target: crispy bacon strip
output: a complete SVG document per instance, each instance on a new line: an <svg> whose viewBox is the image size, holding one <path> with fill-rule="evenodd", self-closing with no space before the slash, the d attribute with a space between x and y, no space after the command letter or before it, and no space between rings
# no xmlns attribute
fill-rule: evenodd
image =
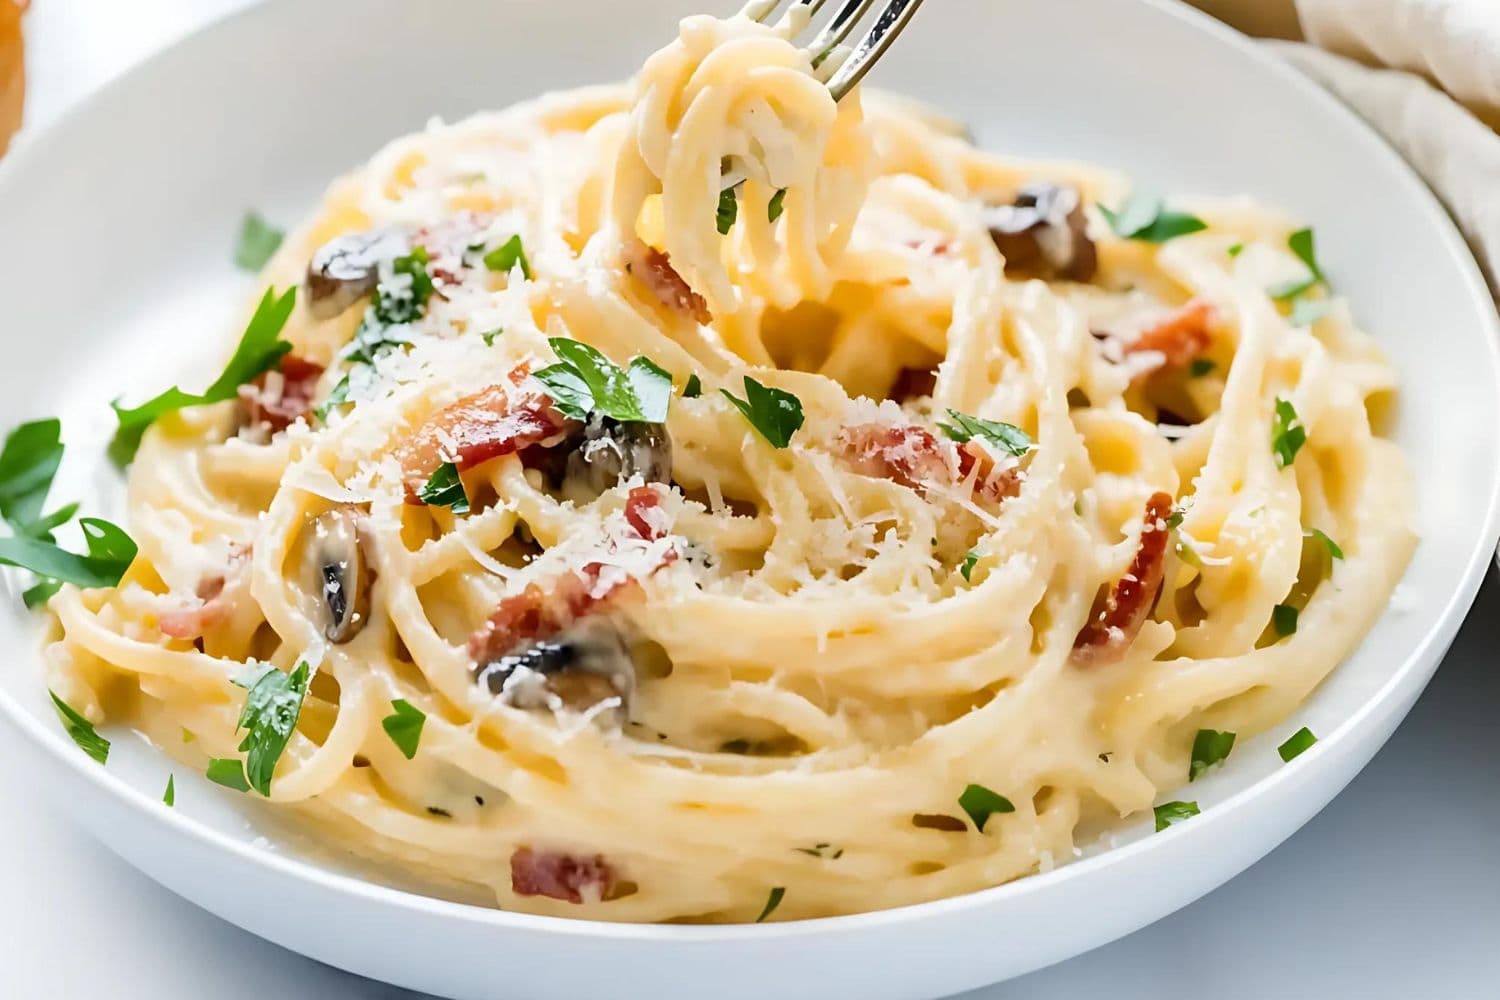
<svg viewBox="0 0 1500 1000"><path fill-rule="evenodd" d="M1019 492L1020 478L1018 470L1012 467L997 473L995 460L979 445L972 441L956 447L940 440L930 431L919 425L896 425L867 423L845 427L836 440L846 463L859 474L886 479L921 492L927 483L954 485L966 480L976 468L975 493L983 500L995 502L1014 496Z"/></svg>
<svg viewBox="0 0 1500 1000"><path fill-rule="evenodd" d="M264 428L273 434L283 431L293 423L311 413L317 384L325 370L323 366L294 354L289 354L282 358L278 369L264 373L250 383L240 387L238 393L246 408L249 426Z"/></svg>
<svg viewBox="0 0 1500 1000"><path fill-rule="evenodd" d="M462 471L528 447L560 440L573 424L562 415L543 392L525 386L530 368L521 364L508 375L514 390L496 384L462 399L434 414L397 448L396 456L403 469L408 502L420 505L419 493L434 471L445 461L451 461Z"/></svg>
<svg viewBox="0 0 1500 1000"><path fill-rule="evenodd" d="M591 899L606 899L616 883L616 874L603 856L581 857L564 853L536 851L529 847L520 847L511 856L512 889L518 896L543 896L576 904L583 903L586 895Z"/></svg>
<svg viewBox="0 0 1500 1000"><path fill-rule="evenodd" d="M230 587L231 580L238 586L248 565L249 548L236 545L231 550L229 563L224 572L202 577L195 590L195 603L158 614L158 627L162 634L172 638L188 641L197 640L224 621L234 611L234 591L238 587Z"/></svg>
<svg viewBox="0 0 1500 1000"><path fill-rule="evenodd" d="M1102 609L1079 632L1073 645L1072 662L1080 666L1106 665L1118 661L1133 642L1149 614L1162 585L1166 552L1170 533L1167 522L1172 512L1173 501L1169 493L1159 492L1152 495L1146 503L1139 547L1127 571L1111 590Z"/></svg>
<svg viewBox="0 0 1500 1000"><path fill-rule="evenodd" d="M632 487L627 497L623 513L626 521L639 537L647 541L654 541L665 536L670 528L672 520L662 506L662 498L657 489L650 485Z"/></svg>
<svg viewBox="0 0 1500 1000"><path fill-rule="evenodd" d="M640 279L664 305L680 315L694 319L698 324L707 325L712 321L712 316L703 297L693 290L671 264L669 255L638 240L631 240L625 245L624 258L626 271Z"/></svg>
<svg viewBox="0 0 1500 1000"><path fill-rule="evenodd" d="M1122 348L1126 356L1155 352L1163 357L1161 364L1149 370L1185 367L1207 350L1211 343L1211 329L1216 321L1216 309L1204 300L1193 300L1155 325L1144 330L1137 339Z"/></svg>

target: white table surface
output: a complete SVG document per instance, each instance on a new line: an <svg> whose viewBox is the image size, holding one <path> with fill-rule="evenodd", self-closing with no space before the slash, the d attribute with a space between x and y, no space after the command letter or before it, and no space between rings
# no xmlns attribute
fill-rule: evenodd
<svg viewBox="0 0 1500 1000"><path fill-rule="evenodd" d="M1169 918L1102 949L1016 981L970 995L966 1000L1057 997L1157 1000L1165 995L1241 1000L1275 997L1463 1000L1500 996L1500 583L1493 572L1452 652L1416 709L1368 769L1324 812L1280 849L1223 888ZM346 975L253 938L166 892L91 840L27 789L27 776L0 757L0 996L26 1000L172 1000L212 996L216 1000L382 1000L415 995ZM31 128L44 123L110 77L200 24L253 0L35 0L30 20Z"/></svg>

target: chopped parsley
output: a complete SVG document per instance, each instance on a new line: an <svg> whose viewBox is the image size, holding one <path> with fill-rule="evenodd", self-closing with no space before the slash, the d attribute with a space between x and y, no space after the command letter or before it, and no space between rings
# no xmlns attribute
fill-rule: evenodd
<svg viewBox="0 0 1500 1000"><path fill-rule="evenodd" d="M1189 369L1190 374L1194 377L1201 377L1213 372L1216 366L1214 361L1204 358L1195 358L1190 362Z"/></svg>
<svg viewBox="0 0 1500 1000"><path fill-rule="evenodd" d="M774 223L780 218L784 210L784 200L788 190L783 188L776 191L769 201L768 206L768 221Z"/></svg>
<svg viewBox="0 0 1500 1000"><path fill-rule="evenodd" d="M392 702L393 713L382 719L382 728L407 760L415 758L426 717L425 713L403 699L397 699Z"/></svg>
<svg viewBox="0 0 1500 1000"><path fill-rule="evenodd" d="M110 457L122 468L132 460L146 429L163 415L184 408L219 402L235 398L239 387L277 366L283 356L291 350L292 345L280 338L280 334L294 307L296 291L294 286L278 298L272 289L268 289L251 319L234 353L219 378L200 394L190 394L175 386L137 407L125 408L116 401L111 404L117 417L118 427L109 447Z"/></svg>
<svg viewBox="0 0 1500 1000"><path fill-rule="evenodd" d="M1162 197L1148 193L1134 193L1116 213L1100 203L1099 209L1116 234L1123 238L1159 244L1175 238L1208 229L1207 224L1194 215L1166 210Z"/></svg>
<svg viewBox="0 0 1500 1000"><path fill-rule="evenodd" d="M784 898L785 892L785 887L775 887L770 890L767 901L761 913L756 919L756 923L764 922L778 907Z"/></svg>
<svg viewBox="0 0 1500 1000"><path fill-rule="evenodd" d="M162 801L169 807L175 807L175 775L169 774L169 778L164 792Z"/></svg>
<svg viewBox="0 0 1500 1000"><path fill-rule="evenodd" d="M734 186L722 190L719 199L716 215L716 223L718 232L722 235L728 235L737 219L738 209L737 195Z"/></svg>
<svg viewBox="0 0 1500 1000"><path fill-rule="evenodd" d="M98 734L91 722L60 698L56 693L49 690L49 694L69 736L86 754L101 765L107 762L111 744L109 740Z"/></svg>
<svg viewBox="0 0 1500 1000"><path fill-rule="evenodd" d="M1196 802L1190 801L1174 801L1155 806L1153 810L1155 819L1155 829L1157 833L1163 831L1173 824L1200 814L1200 810Z"/></svg>
<svg viewBox="0 0 1500 1000"><path fill-rule="evenodd" d="M1307 437L1306 432L1291 402L1281 397L1276 398L1272 423L1271 444L1278 469L1285 469L1293 463L1298 452L1305 443Z"/></svg>
<svg viewBox="0 0 1500 1000"><path fill-rule="evenodd" d="M1314 538L1322 542L1331 558L1341 560L1345 558L1343 550L1333 539L1320 529L1313 528L1306 532L1306 537Z"/></svg>
<svg viewBox="0 0 1500 1000"><path fill-rule="evenodd" d="M1305 265L1307 272L1305 276L1275 285L1268 291L1271 297L1279 301L1287 301L1298 298L1319 284L1326 284L1326 278L1317 260L1314 234L1312 230L1305 228L1292 233L1288 240L1288 246L1301 262Z"/></svg>
<svg viewBox="0 0 1500 1000"><path fill-rule="evenodd" d="M702 393L702 385L698 375L694 373L689 376L682 393L683 398L699 398Z"/></svg>
<svg viewBox="0 0 1500 1000"><path fill-rule="evenodd" d="M573 419L585 421L595 413L623 422L660 423L666 419L672 388L672 375L642 355L634 358L626 369L621 368L593 347L568 338L549 338L549 344L560 359L559 363L534 372L533 377L543 384L559 411Z"/></svg>
<svg viewBox="0 0 1500 1000"><path fill-rule="evenodd" d="M485 346L489 347L494 345L495 339L504 333L503 327L498 327L491 330L485 331L480 334Z"/></svg>
<svg viewBox="0 0 1500 1000"><path fill-rule="evenodd" d="M1008 423L987 420L969 415L953 409L947 409L952 424L939 422L938 426L951 439L960 443L965 443L977 437L1016 457L1023 456L1034 447L1032 440L1022 429Z"/></svg>
<svg viewBox="0 0 1500 1000"><path fill-rule="evenodd" d="M1227 254L1231 259L1236 258L1245 251L1246 245L1242 242L1238 242L1228 247Z"/></svg>
<svg viewBox="0 0 1500 1000"><path fill-rule="evenodd" d="M483 256L483 262L489 270L508 273L519 266L525 279L532 280L534 275L520 235L516 234L499 247Z"/></svg>
<svg viewBox="0 0 1500 1000"><path fill-rule="evenodd" d="M470 511L470 503L456 465L451 462L443 462L432 474L419 493L419 498L428 506L449 508L454 515L467 515Z"/></svg>
<svg viewBox="0 0 1500 1000"><path fill-rule="evenodd" d="M794 848L797 852L821 859L830 860L836 860L842 857L844 853L843 848L834 848L830 843L819 843L811 847L804 847Z"/></svg>
<svg viewBox="0 0 1500 1000"><path fill-rule="evenodd" d="M250 786L246 779L243 765L240 760L233 758L214 758L209 760L205 773L206 777L212 782L243 793L250 791Z"/></svg>
<svg viewBox="0 0 1500 1000"><path fill-rule="evenodd" d="M1314 745L1317 741L1317 737L1307 727L1303 727L1278 747L1278 753L1284 762L1290 762Z"/></svg>
<svg viewBox="0 0 1500 1000"><path fill-rule="evenodd" d="M1189 776L1189 780L1194 781L1211 767L1227 758L1232 750L1236 739L1236 733L1204 729L1199 729L1193 742Z"/></svg>
<svg viewBox="0 0 1500 1000"><path fill-rule="evenodd" d="M800 400L792 394L778 388L765 386L747 375L743 379L746 396L743 400L736 397L726 389L720 390L767 442L779 450L788 447L791 439L804 422L804 416Z"/></svg>
<svg viewBox="0 0 1500 1000"><path fill-rule="evenodd" d="M1279 637L1288 637L1297 631L1299 612L1295 606L1284 604L1277 604L1272 610L1272 621L1273 627Z"/></svg>
<svg viewBox="0 0 1500 1000"><path fill-rule="evenodd" d="M973 570L976 566L980 555L977 549L971 549L966 554L960 568L960 573L966 582L971 581L971 575Z"/></svg>
<svg viewBox="0 0 1500 1000"><path fill-rule="evenodd" d="M236 266L245 271L256 272L262 269L280 246L285 235L282 230L270 224L253 209L244 216L235 244L234 259Z"/></svg>
<svg viewBox="0 0 1500 1000"><path fill-rule="evenodd" d="M1191 505L1190 499L1180 504L1174 505L1165 521L1166 527L1171 530L1175 530L1181 526Z"/></svg>
<svg viewBox="0 0 1500 1000"><path fill-rule="evenodd" d="M246 754L245 769L249 785L268 798L275 767L291 736L301 711L312 672L306 661L299 663L291 673L285 673L271 665L263 664L235 682L247 688L246 701L236 728L245 730L246 734L238 749Z"/></svg>
<svg viewBox="0 0 1500 1000"><path fill-rule="evenodd" d="M970 783L957 800L961 807L973 822L978 831L983 832L987 821L992 815L1015 812L1015 807L1007 798L981 785Z"/></svg>

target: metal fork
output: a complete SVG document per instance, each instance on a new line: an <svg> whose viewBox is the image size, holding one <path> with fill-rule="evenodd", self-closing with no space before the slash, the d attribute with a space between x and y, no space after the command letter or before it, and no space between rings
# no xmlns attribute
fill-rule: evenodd
<svg viewBox="0 0 1500 1000"><path fill-rule="evenodd" d="M846 58L832 67L825 82L834 99L839 101L858 84L881 56L889 49L921 4L923 0L888 0L869 30ZM806 48L812 57L814 68L821 67L855 30L876 0L841 0L832 20L820 30ZM825 5L828 0L794 0L782 16L781 23L796 23L795 18L806 18L801 22L806 25ZM746 7L745 13L755 21L768 23L783 0L755 0Z"/></svg>

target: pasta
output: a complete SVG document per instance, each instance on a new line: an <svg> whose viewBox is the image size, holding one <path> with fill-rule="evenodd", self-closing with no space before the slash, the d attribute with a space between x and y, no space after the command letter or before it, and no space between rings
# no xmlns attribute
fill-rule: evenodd
<svg viewBox="0 0 1500 1000"><path fill-rule="evenodd" d="M1358 642L1387 601L1413 549L1412 486L1402 454L1373 428L1395 374L1321 276L1305 231L1248 201L1185 203L1168 212L1112 174L1079 165L1013 161L976 149L950 121L912 103L857 91L836 104L789 25L762 24L695 16L630 84L562 93L397 140L332 188L314 218L284 243L262 277L302 295L280 331L291 350L231 401L178 409L147 431L128 476L129 524L141 552L119 586L57 594L52 686L92 718L122 719L199 769L215 760L324 843L383 863L431 892L527 912L605 920L730 922L856 913L962 894L1046 869L1186 781L1199 730L1248 735L1281 723ZM255 743L254 722L280 714L286 745Z"/></svg>

